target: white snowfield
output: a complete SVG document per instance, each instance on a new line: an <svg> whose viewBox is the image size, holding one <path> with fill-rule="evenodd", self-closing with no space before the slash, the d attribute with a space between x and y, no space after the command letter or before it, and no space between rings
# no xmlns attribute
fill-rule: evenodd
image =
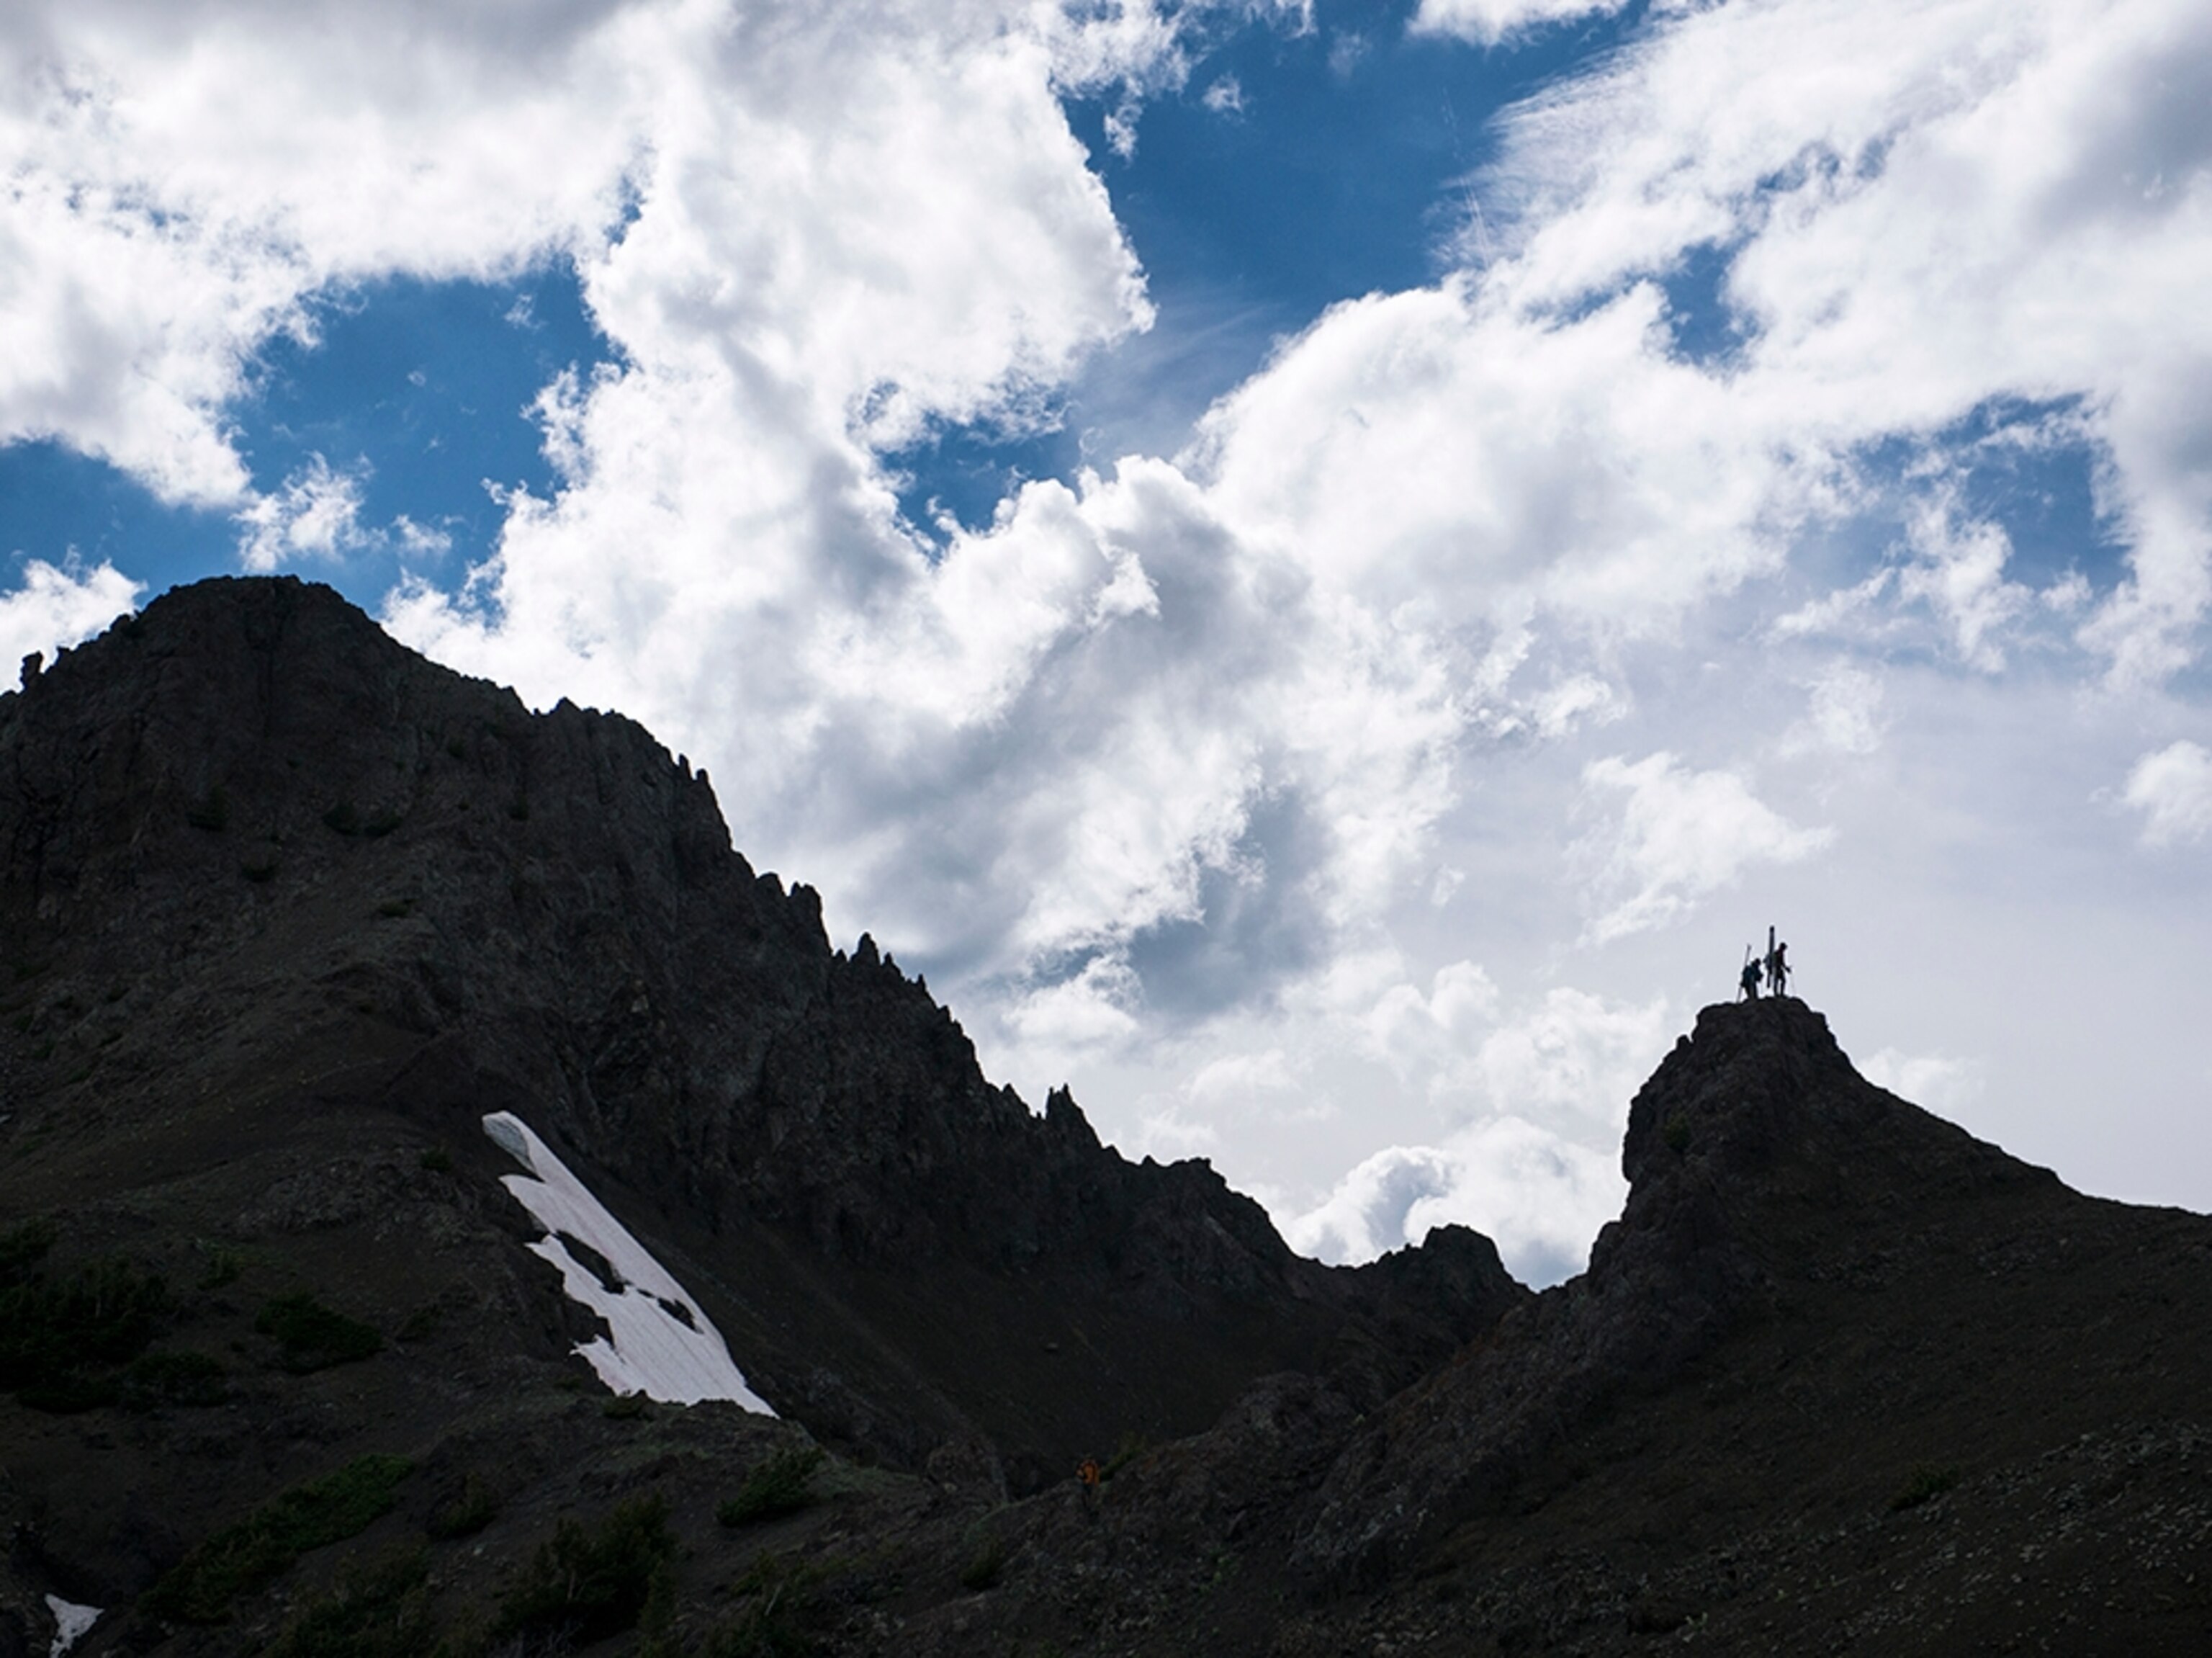
<svg viewBox="0 0 2212 1658"><path fill-rule="evenodd" d="M58 1626L49 1649L49 1658L62 1658L92 1626L103 1612L102 1608L73 1604L49 1593L44 1597Z"/></svg>
<svg viewBox="0 0 2212 1658"><path fill-rule="evenodd" d="M482 1119L486 1135L528 1169L531 1174L502 1176L502 1183L549 1234L528 1247L561 1271L566 1294L604 1317L612 1334L576 1346L606 1386L617 1394L642 1393L654 1400L681 1404L725 1399L756 1413L775 1416L773 1409L750 1389L719 1332L672 1277L605 1208L520 1118L503 1111ZM562 1234L599 1253L621 1282L615 1290L562 1245Z"/></svg>

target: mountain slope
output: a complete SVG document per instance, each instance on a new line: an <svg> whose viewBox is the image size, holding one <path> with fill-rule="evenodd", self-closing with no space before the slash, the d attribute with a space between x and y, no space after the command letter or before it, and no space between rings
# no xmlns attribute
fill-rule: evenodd
<svg viewBox="0 0 2212 1658"><path fill-rule="evenodd" d="M1301 1261L1203 1164L1131 1166L1102 1147L1064 1094L1040 1116L983 1080L957 1024L874 949L831 950L811 893L757 875L729 847L709 786L627 721L563 707L544 716L401 650L325 590L256 581L179 591L0 700L0 1658L43 1649L58 1600L105 1609L76 1652L273 1655L865 1653L1630 1655L1680 1642L1717 1652L2197 1654L2212 1641L2212 1220L2092 1199L1864 1081L1817 1013L1791 998L1707 1009L1631 1105L1622 1158L1631 1195L1581 1277L1532 1297L1464 1230L1348 1273ZM611 1398L574 1350L608 1326L562 1290L563 1272L640 1316L706 1320L784 1423L719 1401L677 1409ZM549 1238L511 1193L529 1146L507 1112L568 1171L572 1239ZM1096 1489L1068 1477L1086 1452L1111 1471ZM553 1590L612 1582L599 1603Z"/></svg>
<svg viewBox="0 0 2212 1658"><path fill-rule="evenodd" d="M1041 1116L983 1078L958 1024L866 940L851 956L829 948L814 893L757 873L730 846L709 783L629 721L563 705L544 716L400 648L329 589L281 580L208 582L167 594L0 701L0 1220L49 1219L58 1230L34 1271L46 1295L111 1253L166 1278L165 1338L230 1369L229 1392L282 1419L310 1402L319 1425L258 1449L254 1469L149 1440L87 1480L43 1424L8 1405L46 1478L80 1480L85 1513L48 1513L41 1533L107 1597L134 1593L215 1519L358 1443L419 1448L489 1393L578 1379L568 1350L597 1327L525 1247L538 1231L499 1184L515 1165L482 1131L486 1114L509 1111L538 1133L694 1296L763 1395L842 1454L993 1491L1030 1490L1132 1433L1157 1438L1202 1428L1252 1378L1281 1368L1328 1368L1376 1399L1525 1298L1486 1241L1462 1230L1356 1273L1302 1260L1203 1162L1131 1165L1102 1145L1064 1093ZM257 1320L269 1300L304 1294L385 1336L377 1358L294 1382ZM82 1366L69 1386L114 1389L120 1361Z"/></svg>

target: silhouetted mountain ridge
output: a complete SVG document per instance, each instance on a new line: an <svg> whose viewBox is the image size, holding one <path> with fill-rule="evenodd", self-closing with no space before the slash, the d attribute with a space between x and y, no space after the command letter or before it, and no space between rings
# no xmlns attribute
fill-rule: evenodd
<svg viewBox="0 0 2212 1658"><path fill-rule="evenodd" d="M2091 1199L1861 1078L1819 1013L1790 997L1707 1009L1629 1105L1622 1160L1630 1196L1580 1277L1533 1296L1463 1228L1349 1272L1302 1260L1203 1162L1131 1165L1103 1146L1064 1091L1037 1113L984 1079L958 1023L875 948L831 949L813 893L757 873L730 845L711 785L630 721L562 705L544 715L403 649L325 588L250 580L179 589L0 699L0 1658L37 1648L51 1595L106 1608L80 1653L352 1655L869 1653L1630 1655L1674 1637L1716 1651L2196 1653L2212 1643L2212 1222ZM520 1117L691 1295L785 1423L716 1402L676 1409L611 1399L573 1350L609 1326L559 1289L560 1250L605 1289L619 1274L586 1242L552 1244L501 1184L518 1167L482 1130L491 1112ZM616 1602L562 1601L595 1536L637 1567Z"/></svg>
<svg viewBox="0 0 2212 1658"><path fill-rule="evenodd" d="M1201 1162L1133 1166L1101 1145L1072 1099L1059 1094L1041 1116L984 1079L957 1022L866 941L851 957L828 946L815 893L757 874L730 845L710 784L630 720L562 705L532 716L510 692L453 674L400 647L331 590L283 579L209 582L168 594L0 703L0 906L12 969L40 984L17 1087L87 1137L172 1121L180 1157L198 1155L180 1089L295 1135L374 1107L473 1148L479 1115L510 1109L677 1234L769 1398L829 1436L915 1466L938 1443L980 1432L1031 1483L1126 1429L1164 1433L1200 1426L1249 1377L1346 1345L1376 1384L1403 1379L1521 1297L1486 1242L1455 1231L1431 1247L1441 1269L1334 1271L1293 1256L1261 1210ZM1107 1360L1042 1386L1021 1373L1072 1319L1112 1332ZM930 1309L951 1277L969 1297L955 1340ZM233 1130L223 1152L238 1179L251 1161Z"/></svg>

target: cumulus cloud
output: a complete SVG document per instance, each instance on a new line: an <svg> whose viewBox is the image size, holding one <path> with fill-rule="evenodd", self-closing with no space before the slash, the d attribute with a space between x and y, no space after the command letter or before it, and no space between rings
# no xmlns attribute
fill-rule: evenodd
<svg viewBox="0 0 2212 1658"><path fill-rule="evenodd" d="M1434 1143L1390 1146L1364 1159L1307 1209L1279 1212L1285 1235L1296 1247L1332 1261L1358 1261L1421 1239L1431 1227L1449 1222L1469 1225L1493 1238L1516 1275L1540 1284L1578 1271L1597 1227L1617 1212L1625 1189L1615 1168L1629 1100L1672 1039L1666 1003L1626 1003L1571 987L1554 987L1535 1003L1508 1008L1481 967L1462 960L1437 972L1426 993L1401 982L1378 998L1361 1025L1364 1045L1402 1073L1423 1079L1454 1129Z"/></svg>
<svg viewBox="0 0 2212 1658"><path fill-rule="evenodd" d="M1495 46L1510 35L1527 33L1547 25L1613 14L1625 9L1628 0L1422 0L1411 25L1413 32L1456 35L1486 46Z"/></svg>
<svg viewBox="0 0 2212 1658"><path fill-rule="evenodd" d="M25 562L21 586L0 596L0 662L12 666L34 652L49 655L62 647L72 646L100 631L118 615L134 610L143 587L105 562L88 570L75 565L58 566L33 558Z"/></svg>
<svg viewBox="0 0 2212 1658"><path fill-rule="evenodd" d="M1931 1112L1956 1119L1968 1112L1978 1101L1985 1086L1985 1068L1980 1062L1936 1054L1909 1055L1893 1048L1885 1048L1869 1056L1858 1066L1863 1075L1877 1085Z"/></svg>
<svg viewBox="0 0 2212 1658"><path fill-rule="evenodd" d="M376 275L495 277L548 257L572 259L617 365L554 381L538 404L556 488L509 497L496 555L454 590L413 582L386 606L404 637L468 669L632 713L713 767L739 845L823 887L841 936L869 926L957 996L995 1066L1058 1079L1176 1036L1200 1076L1218 1023L1302 1089L1319 1073L1297 1022L1340 1035L1427 1113L1307 1234L1356 1253L1441 1213L1491 1215L1540 1255L1596 1213L1613 1108L1654 1030L1651 990L1538 993L1579 927L1585 960L1688 917L1753 867L1783 870L1837 843L1763 801L1741 768L1696 770L1684 751L1816 759L1873 753L1908 716L1881 692L1892 652L1997 690L2037 651L2141 696L2195 661L2212 600L2212 314L2199 303L2212 232L2212 17L2172 0L1778 0L1652 8L1621 49L1510 115L1500 162L1472 183L1488 231L1430 285L1349 299L1316 318L1204 418L1187 448L1022 486L983 524L925 537L900 519L895 455L951 428L1037 431L1085 364L1150 325L1145 274L1060 101L1075 88L1115 107L1109 141L1133 146L1144 101L1191 74L1181 7L611 0L388 11L56 0L0 21L0 139L13 211L0 221L0 441L49 435L240 521L250 566L320 556L380 533L433 558L435 530L366 530L342 467L252 491L224 414L272 335L312 342L313 296ZM2063 409L2123 567L2038 585L2006 521L1967 504L1965 426L2013 405ZM2184 743L2140 761L2127 786L2154 841L2202 835L2202 750ZM1480 40L1620 9L1601 0L1424 0L1415 29ZM1841 654L1787 670L1808 698L1766 718L1693 686L1739 681L1767 648ZM1226 1094L1158 1113L1159 1143L1210 1144ZM1558 865L1526 849L1578 808L1590 826ZM1246 1071L1239 1110L1291 1098Z"/></svg>
<svg viewBox="0 0 2212 1658"><path fill-rule="evenodd" d="M1394 1146L1375 1154L1350 1171L1323 1203L1284 1223L1285 1236L1299 1251L1331 1262L1358 1262L1424 1239L1436 1225L1468 1225L1496 1241L1508 1270L1522 1281L1540 1286L1558 1282L1582 1269L1596 1229L1618 1213L1626 1191L1613 1155L1569 1140L1539 1123L1508 1115L1486 1120L1440 1146Z"/></svg>
<svg viewBox="0 0 2212 1658"><path fill-rule="evenodd" d="M1668 923L1709 894L1734 884L1744 868L1756 863L1791 863L1810 856L1832 843L1832 831L1796 826L1757 798L1741 777L1725 770L1692 771L1663 750L1632 765L1617 755L1591 762L1583 771L1584 790L1594 804L1620 795L1620 817L1587 837L1579 849L1593 869L1587 887L1600 911L1589 925L1589 936L1601 942Z"/></svg>
<svg viewBox="0 0 2212 1658"><path fill-rule="evenodd" d="M1871 439L1932 435L1995 401L2075 397L2090 411L2084 428L2106 461L2106 501L2130 539L2130 578L2100 604L2082 633L2118 682L2139 683L2177 669L2208 604L2208 492L2198 456L2212 436L2212 322L2169 322L2172 300L2201 276L2212 192L2212 131L2191 114L2212 87L2212 23L2200 9L2160 0L2017 5L1996 0L1766 0L1677 13L1595 77L1571 81L1516 115L1485 223L1511 251L1497 277L1524 305L1561 306L1675 271L1693 249L1727 251L1717 301L1747 338L1730 381L1761 428L1846 466Z"/></svg>
<svg viewBox="0 0 2212 1658"><path fill-rule="evenodd" d="M368 540L358 520L363 496L360 472L336 471L317 453L275 492L257 497L234 515L241 529L239 548L240 563L250 571L268 574L300 558L335 559Z"/></svg>
<svg viewBox="0 0 2212 1658"><path fill-rule="evenodd" d="M1866 755L1879 748L1884 727L1882 681L1875 674L1846 661L1829 664L1808 686L1808 710L1804 721L1784 737L1784 753L1826 751L1840 755Z"/></svg>
<svg viewBox="0 0 2212 1658"><path fill-rule="evenodd" d="M2212 831L2212 753L2194 741L2182 740L2142 757L2130 771L2123 797L2126 804L2145 814L2142 838L2146 844L2156 847L2197 841Z"/></svg>

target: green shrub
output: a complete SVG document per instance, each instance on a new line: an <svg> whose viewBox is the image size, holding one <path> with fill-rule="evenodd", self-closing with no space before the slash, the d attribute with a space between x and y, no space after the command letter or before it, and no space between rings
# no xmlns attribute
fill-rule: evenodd
<svg viewBox="0 0 2212 1658"><path fill-rule="evenodd" d="M306 1374L342 1363L366 1359L381 1350L383 1339L374 1328L325 1308L304 1291L272 1299L264 1306L255 1321L256 1331L278 1341L284 1367L296 1374Z"/></svg>
<svg viewBox="0 0 2212 1658"><path fill-rule="evenodd" d="M224 1367L210 1356L192 1351L159 1351L146 1353L132 1362L123 1378L122 1402L134 1409L149 1409L164 1405L205 1407L222 1404L228 1395Z"/></svg>
<svg viewBox="0 0 2212 1658"><path fill-rule="evenodd" d="M453 1172L454 1166L451 1153L442 1147L432 1147L423 1149L418 1159L419 1166L423 1171L444 1173Z"/></svg>
<svg viewBox="0 0 2212 1658"><path fill-rule="evenodd" d="M1921 1464L1913 1470L1906 1483L1890 1501L1889 1508L1892 1512L1900 1512L1917 1507L1952 1489L1959 1483L1960 1471L1954 1467Z"/></svg>
<svg viewBox="0 0 2212 1658"><path fill-rule="evenodd" d="M191 826L212 832L221 832L226 830L228 823L228 806L226 791L219 782L210 789L208 794L188 806L185 815Z"/></svg>
<svg viewBox="0 0 2212 1658"><path fill-rule="evenodd" d="M42 1218L21 1224L0 1236L0 1290L26 1281L32 1269L46 1255L55 1240L56 1232L52 1222Z"/></svg>
<svg viewBox="0 0 2212 1658"><path fill-rule="evenodd" d="M620 1504L594 1529L569 1518L559 1521L553 1538L538 1548L529 1566L502 1599L492 1629L493 1638L552 1637L564 1632L578 1644L586 1644L635 1626L658 1576L669 1570L676 1549L663 1498L654 1496Z"/></svg>
<svg viewBox="0 0 2212 1658"><path fill-rule="evenodd" d="M1130 1430L1122 1436L1115 1451L1101 1468L1101 1480L1110 1480L1116 1473L1147 1452L1151 1447L1148 1437L1139 1430Z"/></svg>
<svg viewBox="0 0 2212 1658"><path fill-rule="evenodd" d="M228 1247L204 1243L200 1246L206 1256L206 1265L197 1287L203 1290L211 1290L227 1286L239 1277L244 1267L244 1259L239 1252Z"/></svg>
<svg viewBox="0 0 2212 1658"><path fill-rule="evenodd" d="M1668 1118L1662 1130L1663 1141L1668 1149L1679 1155L1685 1153L1692 1143L1692 1130L1687 1120L1678 1114Z"/></svg>
<svg viewBox="0 0 2212 1658"><path fill-rule="evenodd" d="M148 1345L168 1301L164 1281L117 1259L94 1262L61 1283L52 1282L36 1269L52 1240L52 1228L35 1222L0 1238L0 1390L14 1391L32 1407L61 1411L88 1409L113 1401L115 1387L91 1373L129 1362Z"/></svg>
<svg viewBox="0 0 2212 1658"><path fill-rule="evenodd" d="M959 1581L963 1588L973 1592L980 1592L995 1586L1001 1578L1006 1559L1006 1548L1002 1540L994 1535L985 1539L961 1572Z"/></svg>
<svg viewBox="0 0 2212 1658"><path fill-rule="evenodd" d="M348 1571L331 1592L308 1603L264 1652L264 1658L416 1658L431 1649L427 1558L420 1550Z"/></svg>
<svg viewBox="0 0 2212 1658"><path fill-rule="evenodd" d="M722 1526L736 1527L775 1518L803 1509L812 1501L810 1487L813 1475L826 1460L826 1454L818 1446L795 1446L772 1454L749 1474L738 1494L718 1507L715 1516Z"/></svg>
<svg viewBox="0 0 2212 1658"><path fill-rule="evenodd" d="M326 827L342 836L350 837L360 833L361 823L358 812L349 801L341 800L325 812L321 820Z"/></svg>
<svg viewBox="0 0 2212 1658"><path fill-rule="evenodd" d="M471 1536L483 1529L497 1515L501 1505L495 1490L477 1473L472 1472L465 1475L461 1490L452 1499L433 1509L427 1527L429 1535L443 1541Z"/></svg>
<svg viewBox="0 0 2212 1658"><path fill-rule="evenodd" d="M356 1460L323 1479L289 1490L233 1526L207 1539L155 1583L140 1602L142 1609L167 1623L214 1624L228 1621L234 1599L273 1580L305 1551L357 1535L394 1505L398 1486L413 1469L407 1458L372 1454Z"/></svg>

